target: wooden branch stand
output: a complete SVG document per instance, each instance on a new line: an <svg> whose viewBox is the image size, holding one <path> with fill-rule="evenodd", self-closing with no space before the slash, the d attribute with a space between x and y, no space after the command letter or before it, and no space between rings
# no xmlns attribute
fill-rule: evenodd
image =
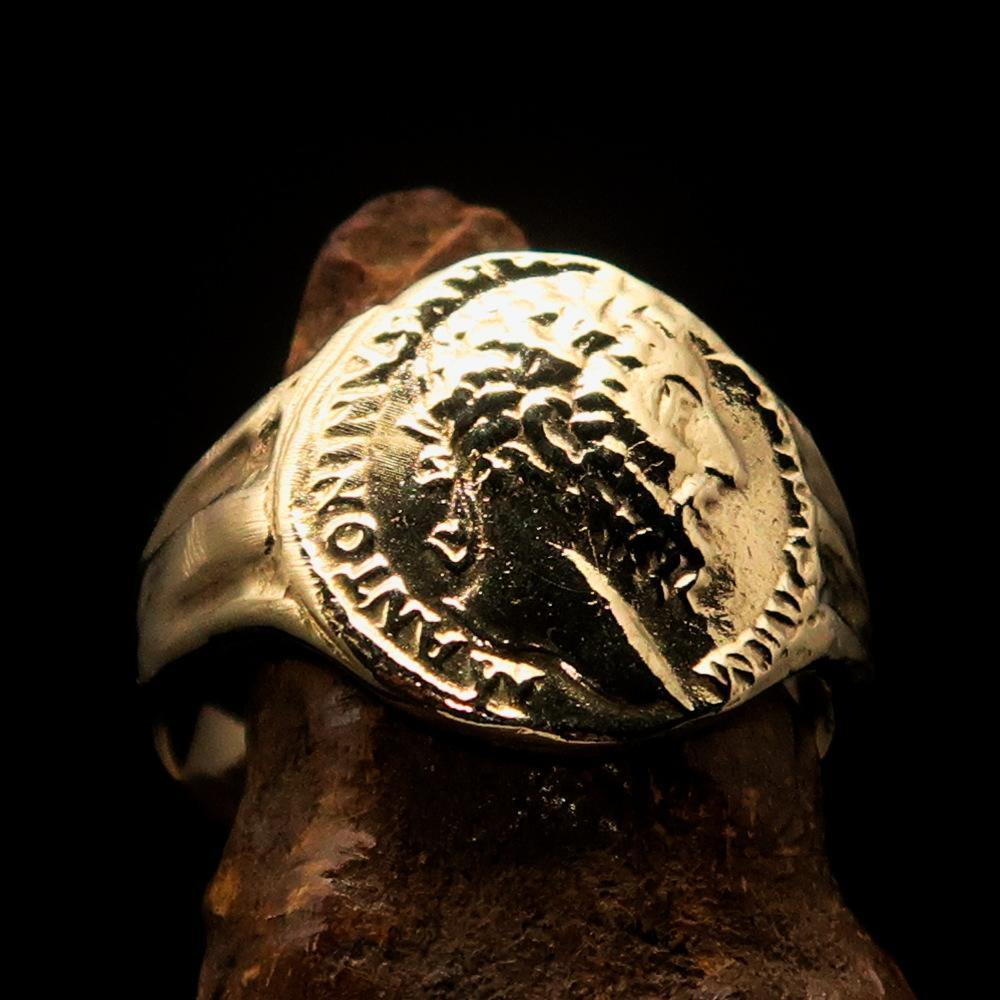
<svg viewBox="0 0 1000 1000"><path fill-rule="evenodd" d="M588 757L538 756L427 728L382 703L327 664L302 660L271 664L259 671L250 706L247 785L222 862L206 894L209 941L198 992L201 998L459 998L463 1000L555 998L908 998L912 995L894 964L873 944L841 901L824 856L815 710L807 697L798 705L780 685L703 729L626 752ZM473 253L525 246L521 231L499 212L468 206L441 191L416 191L387 196L367 205L335 232L313 268L290 357L290 370L309 359L331 329L422 276Z"/></svg>

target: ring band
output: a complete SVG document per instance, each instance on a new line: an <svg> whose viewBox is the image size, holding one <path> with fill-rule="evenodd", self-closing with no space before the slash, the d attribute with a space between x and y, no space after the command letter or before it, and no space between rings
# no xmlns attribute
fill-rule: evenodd
<svg viewBox="0 0 1000 1000"><path fill-rule="evenodd" d="M845 506L811 437L756 373L698 318L668 296L603 261L563 253L509 252L474 256L433 275L343 326L305 367L271 391L213 447L180 484L149 541L140 602L140 674L143 681L219 634L264 625L303 640L409 711L524 743L611 744L646 737L733 707L819 658L864 661L867 603Z"/></svg>

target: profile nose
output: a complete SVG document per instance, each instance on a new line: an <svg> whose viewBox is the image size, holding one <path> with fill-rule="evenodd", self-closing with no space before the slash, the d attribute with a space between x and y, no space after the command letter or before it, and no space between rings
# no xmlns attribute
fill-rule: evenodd
<svg viewBox="0 0 1000 1000"><path fill-rule="evenodd" d="M729 488L743 489L746 485L748 478L747 469L738 444L733 439L715 414L706 407L703 411L699 421L697 449L702 467L705 472L713 476Z"/></svg>

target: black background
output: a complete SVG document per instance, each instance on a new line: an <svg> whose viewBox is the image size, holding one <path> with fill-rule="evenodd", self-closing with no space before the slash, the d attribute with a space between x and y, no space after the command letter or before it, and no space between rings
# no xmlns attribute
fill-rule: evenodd
<svg viewBox="0 0 1000 1000"><path fill-rule="evenodd" d="M830 854L845 897L878 942L894 956L920 997L953 996L960 931L953 907L961 789L936 678L956 657L942 623L940 588L953 541L942 541L937 483L928 459L940 453L927 428L939 425L941 356L921 346L952 331L939 292L950 251L942 230L955 207L950 180L939 173L920 109L832 103L776 115L754 105L709 118L695 137L678 128L649 129L611 117L557 133L522 130L514 119L488 120L467 131L394 116L375 130L344 127L334 112L310 125L233 121L221 105L198 116L165 114L141 125L124 118L105 147L92 150L101 174L89 207L109 246L91 288L106 326L94 335L81 374L94 404L101 450L94 483L121 483L127 496L104 526L107 584L100 593L102 641L87 772L101 775L99 792L88 793L88 821L101 840L93 871L116 916L108 927L114 951L124 934L142 985L136 996L192 996L201 951L200 899L225 835L160 771L134 682L134 609L141 547L177 480L239 414L278 379L309 265L329 230L370 197L398 188L441 185L467 201L500 207L522 225L535 248L575 251L605 258L680 299L758 369L812 431L841 488L854 520L873 607L876 672L870 684L838 694L838 730L825 769Z"/></svg>

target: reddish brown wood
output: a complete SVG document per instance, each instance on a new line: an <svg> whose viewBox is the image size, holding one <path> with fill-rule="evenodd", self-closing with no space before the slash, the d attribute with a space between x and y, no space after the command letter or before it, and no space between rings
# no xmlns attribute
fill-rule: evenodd
<svg viewBox="0 0 1000 1000"><path fill-rule="evenodd" d="M818 699L807 697L798 706L780 686L700 730L625 753L581 758L531 755L427 728L381 703L327 664L290 660L261 670L249 713L248 782L222 863L206 895L209 941L199 993L207 998L548 998L911 998L897 967L870 941L840 899L824 855L817 747ZM312 355L324 335L358 309L387 298L418 276L477 250L513 247L521 232L496 212L467 207L441 192L409 192L378 199L334 233L310 279L290 365ZM344 276L378 262L351 286Z"/></svg>
<svg viewBox="0 0 1000 1000"><path fill-rule="evenodd" d="M308 361L332 333L350 319L375 305L385 303L419 278L472 255L498 249L526 249L524 233L514 222L495 209L469 205L440 189L420 189L388 194L370 201L332 233L312 266L285 370L288 375Z"/></svg>

